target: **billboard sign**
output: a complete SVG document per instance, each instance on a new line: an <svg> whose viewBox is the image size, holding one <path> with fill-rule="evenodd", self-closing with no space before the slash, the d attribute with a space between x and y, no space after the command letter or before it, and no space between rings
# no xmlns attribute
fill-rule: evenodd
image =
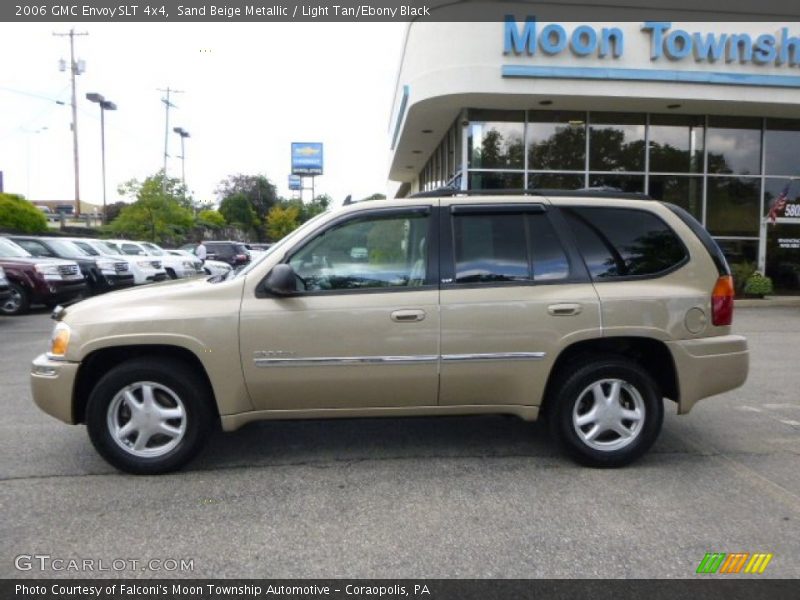
<svg viewBox="0 0 800 600"><path fill-rule="evenodd" d="M301 175L323 175L323 143L299 143L293 142L291 145L291 170L292 174Z"/></svg>
<svg viewBox="0 0 800 600"><path fill-rule="evenodd" d="M302 178L298 175L288 175L288 186L289 190L302 190Z"/></svg>

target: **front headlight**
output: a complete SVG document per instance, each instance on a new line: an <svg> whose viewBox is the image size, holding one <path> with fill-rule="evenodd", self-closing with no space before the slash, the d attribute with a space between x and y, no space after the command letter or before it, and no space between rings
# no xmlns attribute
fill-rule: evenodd
<svg viewBox="0 0 800 600"><path fill-rule="evenodd" d="M153 267L152 261L137 261L137 265L142 268L148 269L152 269Z"/></svg>
<svg viewBox="0 0 800 600"><path fill-rule="evenodd" d="M195 267L193 262L189 261L183 261L182 265L183 265L184 268L190 270L194 270Z"/></svg>
<svg viewBox="0 0 800 600"><path fill-rule="evenodd" d="M48 354L50 357L63 358L66 354L68 348L71 332L70 328L65 322L61 321L56 324L53 330L50 342L50 349Z"/></svg>
<svg viewBox="0 0 800 600"><path fill-rule="evenodd" d="M61 280L61 274L59 273L58 266L53 264L45 263L40 263L34 265L35 270L46 280Z"/></svg>

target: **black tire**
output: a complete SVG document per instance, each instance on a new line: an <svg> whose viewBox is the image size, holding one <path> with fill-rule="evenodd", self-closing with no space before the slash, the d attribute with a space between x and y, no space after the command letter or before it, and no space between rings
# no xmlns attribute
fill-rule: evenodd
<svg viewBox="0 0 800 600"><path fill-rule="evenodd" d="M170 268L166 268L165 270L167 274L170 279L174 280L178 279L177 275L174 270Z"/></svg>
<svg viewBox="0 0 800 600"><path fill-rule="evenodd" d="M127 361L114 368L101 378L90 393L86 410L86 423L90 438L97 451L113 466L128 473L153 475L174 471L185 465L200 451L211 430L215 417L211 393L205 384L198 380L197 374L184 363L177 360L140 358ZM173 448L158 456L142 456L134 454L134 448L123 449L122 443L116 441L110 429L109 418L118 418L119 410L126 410L115 398L126 388L143 382L151 382L172 392L182 404L185 416L184 432ZM172 408L172 397L161 389L156 389L159 395L157 399L163 408ZM120 408L109 417L113 403ZM135 440L127 439L132 445L142 433L137 431ZM171 425L183 419L171 419ZM159 439L159 434L154 434L151 439Z"/></svg>
<svg viewBox="0 0 800 600"><path fill-rule="evenodd" d="M550 432L570 456L579 463L591 467L620 467L629 464L643 455L657 439L662 426L664 409L662 395L652 377L638 364L624 358L597 358L581 367L566 369L553 388L553 395L548 416ZM622 420L622 426L633 432L630 441L617 431L609 428L599 420L580 426L577 421L585 416L589 417L597 398L588 391L598 385L608 398L612 397L611 387L614 381L620 381L619 404L625 409L634 410L638 406L639 420ZM595 439L587 441L595 424L602 433ZM608 406L616 406L613 401Z"/></svg>
<svg viewBox="0 0 800 600"><path fill-rule="evenodd" d="M30 308L30 297L26 289L14 282L9 282L11 296L0 303L0 313L12 316L26 314Z"/></svg>

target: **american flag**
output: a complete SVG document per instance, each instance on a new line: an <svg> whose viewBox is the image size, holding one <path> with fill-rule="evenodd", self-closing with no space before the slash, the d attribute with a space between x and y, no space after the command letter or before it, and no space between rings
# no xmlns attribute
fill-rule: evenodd
<svg viewBox="0 0 800 600"><path fill-rule="evenodd" d="M779 212L783 212L786 206L788 199L789 191L791 184L791 182L786 185L781 193L773 202L769 211L768 216L771 224L775 225Z"/></svg>

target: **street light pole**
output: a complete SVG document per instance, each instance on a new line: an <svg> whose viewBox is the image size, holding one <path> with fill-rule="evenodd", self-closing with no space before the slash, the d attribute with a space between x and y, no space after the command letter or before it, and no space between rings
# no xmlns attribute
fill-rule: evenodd
<svg viewBox="0 0 800 600"><path fill-rule="evenodd" d="M105 145L104 122L104 114L106 110L116 110L118 105L105 99L101 94L93 93L89 93L85 96L90 101L99 104L101 115L101 152L102 174L103 210L102 215L103 224L107 224L107 197L106 174Z"/></svg>
<svg viewBox="0 0 800 600"><path fill-rule="evenodd" d="M180 127L176 127L172 130L181 137L181 156L180 156L182 163L182 181L184 189L186 188L185 171L185 145L184 143L186 138L190 137L189 132Z"/></svg>

